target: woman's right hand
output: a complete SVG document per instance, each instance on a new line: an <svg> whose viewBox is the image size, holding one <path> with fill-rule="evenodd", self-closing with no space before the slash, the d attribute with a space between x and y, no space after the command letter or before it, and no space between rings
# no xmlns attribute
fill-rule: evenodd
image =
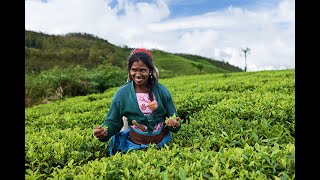
<svg viewBox="0 0 320 180"><path fill-rule="evenodd" d="M105 129L99 125L98 126L94 128L94 136L99 139L101 139L107 136L108 132L107 133L107 129Z"/></svg>

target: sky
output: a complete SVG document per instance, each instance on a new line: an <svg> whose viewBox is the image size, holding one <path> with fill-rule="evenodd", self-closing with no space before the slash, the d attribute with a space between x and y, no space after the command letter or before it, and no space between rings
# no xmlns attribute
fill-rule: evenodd
<svg viewBox="0 0 320 180"><path fill-rule="evenodd" d="M25 0L25 29L52 35L62 35L73 32L88 33L106 40L110 43L122 47L127 46L131 48L143 47L150 50L157 49L172 53L183 53L197 55L216 60L222 61L243 69L247 66L247 71L253 71L295 69L295 0L66 0Z"/></svg>

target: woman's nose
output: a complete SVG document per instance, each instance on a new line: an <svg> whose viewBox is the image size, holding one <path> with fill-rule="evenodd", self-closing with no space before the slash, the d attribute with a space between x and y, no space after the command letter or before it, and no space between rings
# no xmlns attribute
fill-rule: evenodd
<svg viewBox="0 0 320 180"><path fill-rule="evenodd" d="M136 74L134 75L138 76L142 75L142 73L138 71L134 73Z"/></svg>

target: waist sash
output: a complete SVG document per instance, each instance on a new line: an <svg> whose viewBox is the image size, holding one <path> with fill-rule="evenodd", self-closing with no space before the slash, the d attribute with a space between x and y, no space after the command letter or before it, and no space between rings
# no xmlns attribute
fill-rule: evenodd
<svg viewBox="0 0 320 180"><path fill-rule="evenodd" d="M161 130L158 130L161 132L149 134L146 132L142 132L138 131L135 129L131 127L130 126L130 131L129 136L132 142L134 142L136 144L148 144L153 143L157 144L163 140L168 133L170 131L166 128L162 128Z"/></svg>

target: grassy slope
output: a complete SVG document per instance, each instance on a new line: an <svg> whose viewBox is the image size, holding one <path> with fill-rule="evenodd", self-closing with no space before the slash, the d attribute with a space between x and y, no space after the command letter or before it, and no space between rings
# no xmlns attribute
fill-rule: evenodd
<svg viewBox="0 0 320 180"><path fill-rule="evenodd" d="M126 60L132 48L124 48L113 45L106 40L100 39L100 38L88 35L78 35L57 36L29 31L25 31L26 38L25 45L26 51L37 51L37 53L29 53L30 57L26 59L26 65L31 65L34 63L43 63L44 59L46 62L42 65L47 68L56 64L64 64L67 66L71 64L82 64L91 63L85 59L80 60L74 55L68 54L69 58L67 60L59 59L63 57L60 54L66 53L64 51L77 52L81 49L82 57L86 56L84 52L90 54L94 48L98 54L104 52L101 58L109 59L114 57L118 63L119 66L126 68ZM208 59L200 56L186 56L174 54L154 49L151 51L155 60L155 64L159 69L162 78L169 78L184 75L186 75L216 73L233 72L216 66L214 64L210 63ZM192 63L198 64L199 62L204 68L200 71ZM38 62L33 59L38 54L43 54L40 57L41 61ZM49 60L47 57L53 57L53 56L57 58Z"/></svg>
<svg viewBox="0 0 320 180"><path fill-rule="evenodd" d="M179 56L168 53L163 53L160 55L154 55L155 60L155 64L159 69L161 79L162 78L168 78L180 76L184 76L200 74L217 73L222 73L231 72L229 71L224 69L218 68L207 61L203 60L195 62L189 59L184 58ZM202 64L204 68L200 71L195 67L194 67L192 63L198 63Z"/></svg>

